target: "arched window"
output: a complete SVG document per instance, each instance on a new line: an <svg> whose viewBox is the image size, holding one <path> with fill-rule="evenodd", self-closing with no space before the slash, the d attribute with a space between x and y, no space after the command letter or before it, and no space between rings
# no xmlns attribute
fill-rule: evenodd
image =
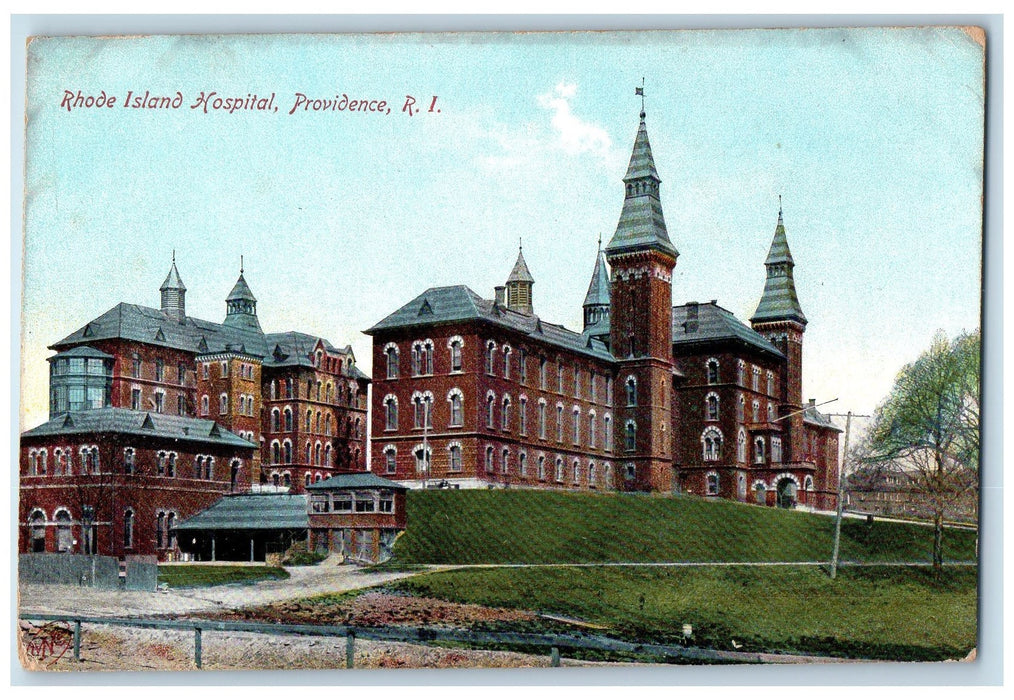
<svg viewBox="0 0 1014 700"><path fill-rule="evenodd" d="M491 473L494 471L494 451L492 446L487 446L485 453L485 466L486 472Z"/></svg>
<svg viewBox="0 0 1014 700"><path fill-rule="evenodd" d="M719 381L719 364L717 359L709 359L707 363L707 380L708 384L717 384Z"/></svg>
<svg viewBox="0 0 1014 700"><path fill-rule="evenodd" d="M385 352L387 363L387 379L393 379L398 378L399 374L399 354L397 346L390 342L385 348Z"/></svg>
<svg viewBox="0 0 1014 700"><path fill-rule="evenodd" d="M227 414L229 402L227 393L220 393L220 414Z"/></svg>
<svg viewBox="0 0 1014 700"><path fill-rule="evenodd" d="M491 391L486 398L486 426L492 429L494 426L494 413L495 397Z"/></svg>
<svg viewBox="0 0 1014 700"><path fill-rule="evenodd" d="M271 432L278 432L280 428L280 414L279 409L276 408L271 410L270 427Z"/></svg>
<svg viewBox="0 0 1014 700"><path fill-rule="evenodd" d="M766 487L762 482L758 482L754 484L755 500L757 504L766 505Z"/></svg>
<svg viewBox="0 0 1014 700"><path fill-rule="evenodd" d="M717 461L721 458L722 436L719 430L713 427L709 427L702 433L702 439L703 461Z"/></svg>
<svg viewBox="0 0 1014 700"><path fill-rule="evenodd" d="M205 480L212 480L214 476L214 467L215 461L214 457L210 456L205 459Z"/></svg>
<svg viewBox="0 0 1014 700"><path fill-rule="evenodd" d="M304 476L304 485L305 487L309 487L311 485L312 481L312 475L310 472L306 472Z"/></svg>
<svg viewBox="0 0 1014 700"><path fill-rule="evenodd" d="M563 411L564 409L562 404L558 403L556 407L556 436L557 442L563 442Z"/></svg>
<svg viewBox="0 0 1014 700"><path fill-rule="evenodd" d="M432 428L432 396L429 391L424 394L416 392L413 396L414 420L414 427L418 429L423 427Z"/></svg>
<svg viewBox="0 0 1014 700"><path fill-rule="evenodd" d="M421 373L428 375L433 375L433 351L434 345L432 340L426 339L421 346L421 360L420 367Z"/></svg>
<svg viewBox="0 0 1014 700"><path fill-rule="evenodd" d="M769 402L767 405L767 420L770 424L770 422L775 422L776 418L775 412L775 407L773 403Z"/></svg>
<svg viewBox="0 0 1014 700"><path fill-rule="evenodd" d="M450 362L451 372L460 372L462 369L462 351L463 341L459 338L456 337L451 339L449 344L450 350Z"/></svg>
<svg viewBox="0 0 1014 700"><path fill-rule="evenodd" d="M579 461L574 458L572 466L572 477L574 486L580 484L580 470Z"/></svg>
<svg viewBox="0 0 1014 700"><path fill-rule="evenodd" d="M752 402L752 419L754 423L760 422L760 403L757 399Z"/></svg>
<svg viewBox="0 0 1014 700"><path fill-rule="evenodd" d="M305 432L311 432L312 417L313 413L312 410L307 410L305 421Z"/></svg>
<svg viewBox="0 0 1014 700"><path fill-rule="evenodd" d="M290 488L292 483L291 480L291 474L288 472L284 472L282 475L282 485L287 488Z"/></svg>
<svg viewBox="0 0 1014 700"><path fill-rule="evenodd" d="M240 460L234 459L230 465L230 490L235 492L238 482L238 477L241 466Z"/></svg>
<svg viewBox="0 0 1014 700"><path fill-rule="evenodd" d="M746 365L744 361L740 360L737 364L737 383L742 386L745 386L746 382Z"/></svg>
<svg viewBox="0 0 1014 700"><path fill-rule="evenodd" d="M455 444L449 445L449 471L454 472L460 472L462 469L462 450L460 444Z"/></svg>
<svg viewBox="0 0 1014 700"><path fill-rule="evenodd" d="M720 486L719 481L719 477L717 473L712 472L707 475L706 480L706 491L707 495L718 495Z"/></svg>
<svg viewBox="0 0 1014 700"><path fill-rule="evenodd" d="M719 419L719 398L717 394L712 392L707 395L706 400L706 419L709 420L714 421Z"/></svg>
<svg viewBox="0 0 1014 700"><path fill-rule="evenodd" d="M56 548L56 552L71 552L73 549L72 518L67 510L61 509L56 512L55 517L57 527Z"/></svg>
<svg viewBox="0 0 1014 700"><path fill-rule="evenodd" d="M564 479L563 468L564 470L562 458L558 457L557 456L555 466L555 482L562 483Z"/></svg>
<svg viewBox="0 0 1014 700"><path fill-rule="evenodd" d="M463 394L459 388L452 388L448 393L447 399L450 404L450 418L449 425L452 427L459 427L463 425Z"/></svg>
<svg viewBox="0 0 1014 700"><path fill-rule="evenodd" d="M285 440L283 443L283 463L288 464L292 463L292 444L290 440Z"/></svg>
<svg viewBox="0 0 1014 700"><path fill-rule="evenodd" d="M626 451L631 452L636 449L636 423L632 420L627 420L625 427L625 444L624 446Z"/></svg>
<svg viewBox="0 0 1014 700"><path fill-rule="evenodd" d="M291 432L293 429L293 414L292 410L288 406L284 410L284 430L287 432Z"/></svg>
<svg viewBox="0 0 1014 700"><path fill-rule="evenodd" d="M540 399L538 406L538 426L540 439L546 439L546 405L544 399Z"/></svg>
<svg viewBox="0 0 1014 700"><path fill-rule="evenodd" d="M124 511L123 522L123 542L125 548L132 548L134 539L134 511L128 508L128 509Z"/></svg>
<svg viewBox="0 0 1014 700"><path fill-rule="evenodd" d="M390 474L395 474L397 466L397 448L393 445L386 445L383 452L384 456L385 473Z"/></svg>
<svg viewBox="0 0 1014 700"><path fill-rule="evenodd" d="M124 449L124 473L129 475L134 473L135 469L135 450L129 447Z"/></svg>
<svg viewBox="0 0 1014 700"><path fill-rule="evenodd" d="M306 454L305 463L310 465L312 462L312 447L311 443L307 440L305 450Z"/></svg>
<svg viewBox="0 0 1014 700"><path fill-rule="evenodd" d="M589 462L588 471L588 482L590 488L597 488L597 475L596 466L593 462Z"/></svg>
<svg viewBox="0 0 1014 700"><path fill-rule="evenodd" d="M160 549L164 548L165 526L165 513L161 511L157 513L156 520L156 548Z"/></svg>
<svg viewBox="0 0 1014 700"><path fill-rule="evenodd" d="M804 479L803 487L804 491L812 491L814 487L813 477L807 475Z"/></svg>
<svg viewBox="0 0 1014 700"><path fill-rule="evenodd" d="M501 471L503 475L507 475L509 472L509 451L506 447L502 451L502 455Z"/></svg>
<svg viewBox="0 0 1014 700"><path fill-rule="evenodd" d="M527 454L522 451L519 455L519 474L522 478L527 476Z"/></svg>
<svg viewBox="0 0 1014 700"><path fill-rule="evenodd" d="M385 396L383 404L385 411L385 430L397 431L398 427L398 406L397 397L392 394Z"/></svg>
<svg viewBox="0 0 1014 700"><path fill-rule="evenodd" d="M487 375L494 375L494 363L495 359L496 343L492 340L487 342L485 357L485 371Z"/></svg>
<svg viewBox="0 0 1014 700"><path fill-rule="evenodd" d="M572 436L574 445L580 445L580 410L576 405L572 409Z"/></svg>
<svg viewBox="0 0 1014 700"><path fill-rule="evenodd" d="M271 464L279 464L281 460L281 451L280 443L276 440L271 442Z"/></svg>
<svg viewBox="0 0 1014 700"><path fill-rule="evenodd" d="M771 461L775 463L780 463L782 460L782 447L781 438L776 436L771 436Z"/></svg>
<svg viewBox="0 0 1014 700"><path fill-rule="evenodd" d="M637 382L635 377L631 376L626 379L625 385L626 391L626 398L627 406L636 406L638 401L637 396Z"/></svg>
<svg viewBox="0 0 1014 700"><path fill-rule="evenodd" d="M173 452L169 452L167 456L166 472L167 476L171 477L175 477L176 475L177 453Z"/></svg>
<svg viewBox="0 0 1014 700"><path fill-rule="evenodd" d="M603 424L604 448L607 452L612 450L613 438L611 424L611 418L610 414L606 414L603 419Z"/></svg>
<svg viewBox="0 0 1014 700"><path fill-rule="evenodd" d="M537 478L540 480L545 480L545 456L539 455L537 462Z"/></svg>
<svg viewBox="0 0 1014 700"><path fill-rule="evenodd" d="M332 457L332 448L330 443L327 443L324 448L324 465L329 468L333 466Z"/></svg>
<svg viewBox="0 0 1014 700"><path fill-rule="evenodd" d="M589 448L595 449L597 445L596 415L593 409L589 415L588 429L589 439Z"/></svg>
<svg viewBox="0 0 1014 700"><path fill-rule="evenodd" d="M314 447L314 464L317 466L321 466L322 450L322 446L320 442L317 442Z"/></svg>
<svg viewBox="0 0 1014 700"><path fill-rule="evenodd" d="M277 384L276 380L272 380L270 384L270 388L269 393L270 399L273 400L277 398Z"/></svg>
<svg viewBox="0 0 1014 700"><path fill-rule="evenodd" d="M745 418L745 398L741 395L739 395L737 405L737 420L742 422Z"/></svg>
<svg viewBox="0 0 1014 700"><path fill-rule="evenodd" d="M754 456L754 463L763 463L765 459L765 443L763 437L758 436L754 442L755 449Z"/></svg>
<svg viewBox="0 0 1014 700"><path fill-rule="evenodd" d="M747 439L745 431L741 428L740 428L737 439L737 461L742 462L747 462L747 456L746 452L747 446Z"/></svg>
<svg viewBox="0 0 1014 700"><path fill-rule="evenodd" d="M357 417L355 421L355 439L362 439L363 437L362 422L361 418ZM427 427L432 427L432 426L429 414L431 412L427 409L427 418L426 416ZM431 404L431 400L427 400L427 408L429 408Z"/></svg>
<svg viewBox="0 0 1014 700"><path fill-rule="evenodd" d="M502 400L501 423L501 430L506 431L509 429L509 422L511 401L510 397L505 395Z"/></svg>

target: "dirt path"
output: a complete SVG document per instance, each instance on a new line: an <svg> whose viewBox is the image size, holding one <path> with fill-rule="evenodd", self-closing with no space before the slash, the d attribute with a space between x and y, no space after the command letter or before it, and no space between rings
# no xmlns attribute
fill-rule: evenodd
<svg viewBox="0 0 1014 700"><path fill-rule="evenodd" d="M19 611L28 613L75 614L87 616L138 616L172 614L183 615L199 612L213 612L237 608L262 605L308 596L361 589L408 577L420 572L370 572L354 566L288 567L290 579L263 581L253 584L234 584L192 589L179 589L155 592L104 590L65 585L25 584L19 588Z"/></svg>

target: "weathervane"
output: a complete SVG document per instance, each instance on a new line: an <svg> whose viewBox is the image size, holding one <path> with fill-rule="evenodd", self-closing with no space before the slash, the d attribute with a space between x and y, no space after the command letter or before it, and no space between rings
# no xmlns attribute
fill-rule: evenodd
<svg viewBox="0 0 1014 700"><path fill-rule="evenodd" d="M641 113L642 118L645 112L644 93L644 78L642 75L642 86L638 87L635 87L635 96L640 96L642 104Z"/></svg>

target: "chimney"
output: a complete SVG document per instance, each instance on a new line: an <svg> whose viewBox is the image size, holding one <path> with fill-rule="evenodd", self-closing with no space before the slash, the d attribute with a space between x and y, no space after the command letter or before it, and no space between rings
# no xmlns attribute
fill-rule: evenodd
<svg viewBox="0 0 1014 700"><path fill-rule="evenodd" d="M698 329L699 302L687 302L687 319L684 326L687 333L695 333Z"/></svg>
<svg viewBox="0 0 1014 700"><path fill-rule="evenodd" d="M499 285L495 287L495 295L494 302L496 306L501 307L505 306L505 286Z"/></svg>
<svg viewBox="0 0 1014 700"><path fill-rule="evenodd" d="M813 398L810 398L808 401L809 407L815 407L815 401L817 401Z"/></svg>

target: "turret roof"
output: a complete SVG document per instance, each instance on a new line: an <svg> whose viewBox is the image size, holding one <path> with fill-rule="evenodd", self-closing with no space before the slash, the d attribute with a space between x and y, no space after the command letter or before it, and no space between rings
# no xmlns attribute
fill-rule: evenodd
<svg viewBox="0 0 1014 700"><path fill-rule="evenodd" d="M534 279L529 270L520 247L517 260L507 280L507 283L518 282L534 283Z"/></svg>
<svg viewBox="0 0 1014 700"><path fill-rule="evenodd" d="M752 323L789 320L805 325L807 321L799 303L794 283L793 274L794 264L787 241L781 208L780 207L775 232L765 264L767 273L764 291L755 313L750 319Z"/></svg>
<svg viewBox="0 0 1014 700"><path fill-rule="evenodd" d="M600 247L597 253L596 261L586 296L583 305L584 307L595 306L610 306L610 287L609 276L606 264L605 256Z"/></svg>

